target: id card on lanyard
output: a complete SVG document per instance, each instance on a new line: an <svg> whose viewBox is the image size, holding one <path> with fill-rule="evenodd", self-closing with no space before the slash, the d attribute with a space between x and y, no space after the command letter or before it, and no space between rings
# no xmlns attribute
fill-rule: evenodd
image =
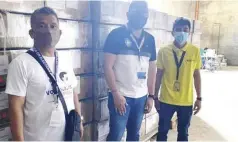
<svg viewBox="0 0 238 142"><path fill-rule="evenodd" d="M186 53L187 52L183 51L182 55L179 61L178 62L178 58L176 53L173 49L172 52L173 50L173 54L176 66L176 80L174 81L173 88L174 91L179 92L180 91L180 87L179 76L180 70L179 70L181 66L184 59L184 57Z"/></svg>
<svg viewBox="0 0 238 142"><path fill-rule="evenodd" d="M55 58L55 64L54 69L55 67L55 73L52 72L47 63L38 49L34 48L33 49L34 53L35 52L39 59L43 64L46 68L54 80L50 80L51 82L52 87L54 95L53 98L54 96L54 101L58 106L58 93L59 91L56 82L57 84L57 80L58 66L58 53L56 51L54 52Z"/></svg>
<svg viewBox="0 0 238 142"><path fill-rule="evenodd" d="M143 69L141 62L141 57L140 52L142 47L143 47L145 39L145 37L144 35L141 41L139 46L135 38L131 33L130 35L138 50L138 54L139 66L140 68L138 72L137 71L137 75L138 79L144 79L142 80L146 79L146 71L147 70Z"/></svg>

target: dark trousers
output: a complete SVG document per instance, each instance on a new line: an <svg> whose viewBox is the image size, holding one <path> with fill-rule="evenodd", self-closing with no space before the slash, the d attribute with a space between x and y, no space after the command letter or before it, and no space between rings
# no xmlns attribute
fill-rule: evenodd
<svg viewBox="0 0 238 142"><path fill-rule="evenodd" d="M175 112L177 112L178 123L177 130L178 132L177 141L188 141L188 128L189 128L192 115L193 111L192 106L179 106L167 104L160 102L159 119L159 128L158 130L157 141L167 141L167 135L170 128L170 124L172 117Z"/></svg>
<svg viewBox="0 0 238 142"><path fill-rule="evenodd" d="M126 140L129 141L139 141L139 139L140 135L139 135L141 124L143 119L144 113L145 104L147 99L147 96L146 96L139 98L131 98L125 97L128 105L126 105L126 112L123 116L118 113L115 108L112 94L109 94L108 102L108 106L110 115L110 123L109 125L110 129L109 133L107 137L107 141L121 141L122 137L124 133L125 129L127 129L127 136Z"/></svg>

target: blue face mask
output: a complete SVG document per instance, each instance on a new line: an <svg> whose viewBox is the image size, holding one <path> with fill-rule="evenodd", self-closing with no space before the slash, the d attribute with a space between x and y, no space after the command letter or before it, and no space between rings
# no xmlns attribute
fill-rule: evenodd
<svg viewBox="0 0 238 142"><path fill-rule="evenodd" d="M185 32L173 32L173 35L175 39L178 44L182 45L186 43L189 35L189 33Z"/></svg>

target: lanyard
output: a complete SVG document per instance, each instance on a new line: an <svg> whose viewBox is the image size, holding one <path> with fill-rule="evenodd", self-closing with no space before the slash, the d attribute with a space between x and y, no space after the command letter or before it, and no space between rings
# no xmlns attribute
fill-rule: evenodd
<svg viewBox="0 0 238 142"><path fill-rule="evenodd" d="M56 76L58 72L58 54L57 52L53 53L55 54L55 73L53 74L47 63L38 49L34 48L33 49L33 50L36 54L37 55L40 62L42 62L42 63L46 68L47 70L50 74L54 80L52 80L50 79L53 91L55 95L57 95L58 98L58 93L59 89L58 91L59 88L57 86L57 78Z"/></svg>
<svg viewBox="0 0 238 142"><path fill-rule="evenodd" d="M145 40L145 36L144 35L141 41L139 46L135 38L131 33L130 35L131 37L136 46L139 51L138 57L140 62L140 51L143 45Z"/></svg>
<svg viewBox="0 0 238 142"><path fill-rule="evenodd" d="M173 53L173 54L176 66L177 69L175 70L177 70L176 75L176 80L180 79L179 78L179 69L181 66L184 59L184 57L186 53L184 50L180 59L180 61L178 61L178 58L175 51L173 50L172 49Z"/></svg>

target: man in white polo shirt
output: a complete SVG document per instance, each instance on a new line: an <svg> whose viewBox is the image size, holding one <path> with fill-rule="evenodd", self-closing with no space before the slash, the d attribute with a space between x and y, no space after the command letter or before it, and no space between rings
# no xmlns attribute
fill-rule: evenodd
<svg viewBox="0 0 238 142"><path fill-rule="evenodd" d="M113 30L108 36L104 47L105 59L104 65L105 69L105 76L110 90L108 102L108 106L110 114L110 131L107 140L110 141L120 141L126 128L127 130L127 141L139 141L139 133L144 113L150 112L153 105L154 90L156 71L156 50L154 37L143 29L147 21L148 15L148 7L146 2L142 1L133 1L130 5L127 15L128 19L128 24Z"/></svg>

